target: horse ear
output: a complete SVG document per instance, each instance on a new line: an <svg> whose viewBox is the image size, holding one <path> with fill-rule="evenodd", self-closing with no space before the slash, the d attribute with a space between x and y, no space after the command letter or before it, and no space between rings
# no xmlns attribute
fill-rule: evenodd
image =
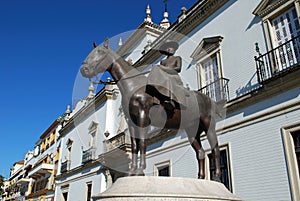
<svg viewBox="0 0 300 201"><path fill-rule="evenodd" d="M105 48L108 48L109 39L107 38L106 38L103 45Z"/></svg>
<svg viewBox="0 0 300 201"><path fill-rule="evenodd" d="M94 41L93 43L93 47L96 48L97 46L96 42Z"/></svg>

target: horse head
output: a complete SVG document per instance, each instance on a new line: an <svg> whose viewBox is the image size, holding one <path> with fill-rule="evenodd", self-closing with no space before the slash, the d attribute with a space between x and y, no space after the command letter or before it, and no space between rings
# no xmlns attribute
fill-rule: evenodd
<svg viewBox="0 0 300 201"><path fill-rule="evenodd" d="M100 73L102 73L109 69L114 61L114 55L110 49L108 47L108 39L106 39L103 46L98 46L94 44L94 48L82 64L80 71L83 77L90 78L94 77L95 76Z"/></svg>

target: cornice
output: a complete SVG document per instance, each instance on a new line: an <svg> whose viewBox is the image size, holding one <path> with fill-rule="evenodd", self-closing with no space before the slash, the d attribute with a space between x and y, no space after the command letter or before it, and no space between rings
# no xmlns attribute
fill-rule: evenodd
<svg viewBox="0 0 300 201"><path fill-rule="evenodd" d="M85 165L81 165L72 169L67 171L68 172L62 173L60 174L55 177L56 180L61 180L59 179L65 178L71 176L80 172L83 172L84 170L100 166L101 168L101 164L98 160L94 160L88 163L83 164Z"/></svg>

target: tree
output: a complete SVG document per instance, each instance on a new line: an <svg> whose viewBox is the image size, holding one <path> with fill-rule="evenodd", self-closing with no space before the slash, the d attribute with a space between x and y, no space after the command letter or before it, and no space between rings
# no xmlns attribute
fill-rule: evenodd
<svg viewBox="0 0 300 201"><path fill-rule="evenodd" d="M0 177L0 195L4 194L3 193L3 189L2 188L4 180L4 178L1 174Z"/></svg>

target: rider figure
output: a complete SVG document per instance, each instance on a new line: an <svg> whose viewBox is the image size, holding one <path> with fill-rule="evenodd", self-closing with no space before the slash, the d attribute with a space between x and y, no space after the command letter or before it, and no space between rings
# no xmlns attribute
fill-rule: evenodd
<svg viewBox="0 0 300 201"><path fill-rule="evenodd" d="M177 75L181 72L182 62L182 58L179 56L174 56L175 53L179 46L177 42L173 41L167 41L161 46L159 52L167 56L168 57L164 59L159 63L161 64L160 68L169 74L172 75L172 78L170 77L167 79L172 79L179 85L183 87L183 83L179 75ZM170 94L170 100L166 100L164 103L166 108L172 111L175 107L175 103L173 99L172 98L172 94Z"/></svg>
<svg viewBox="0 0 300 201"><path fill-rule="evenodd" d="M167 56L165 59L161 60L160 65L154 66L151 71L148 77L148 85L155 87L156 90L165 97L164 100L161 100L165 108L169 111L173 111L176 107L180 106L181 108L185 107L185 88L183 87L183 83L178 73L181 73L182 60L180 56L174 56L175 53L179 46L177 42L173 41L167 41L160 47L159 52Z"/></svg>

